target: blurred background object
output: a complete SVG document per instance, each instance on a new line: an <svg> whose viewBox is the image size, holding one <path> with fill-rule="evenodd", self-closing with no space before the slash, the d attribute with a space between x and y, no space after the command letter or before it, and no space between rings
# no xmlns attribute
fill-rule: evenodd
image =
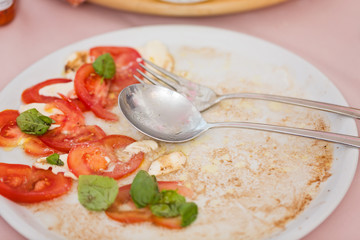
<svg viewBox="0 0 360 240"><path fill-rule="evenodd" d="M4 25L10 22L14 19L15 13L15 1L17 0L0 0L0 25Z"/></svg>
<svg viewBox="0 0 360 240"><path fill-rule="evenodd" d="M132 0L86 0L89 2L111 8L133 12L164 16L185 17L213 16L248 11L262 8L288 1L289 0L206 0L208 1L200 0ZM181 4L176 4L176 3L184 2ZM77 1L75 0L67 0L70 1ZM186 1L189 4L185 4Z"/></svg>
<svg viewBox="0 0 360 240"><path fill-rule="evenodd" d="M174 3L184 4L193 3L202 2L209 1L207 0L158 0L160 1Z"/></svg>
<svg viewBox="0 0 360 240"><path fill-rule="evenodd" d="M68 2L72 5L75 6L77 6L86 1L84 0L65 0Z"/></svg>

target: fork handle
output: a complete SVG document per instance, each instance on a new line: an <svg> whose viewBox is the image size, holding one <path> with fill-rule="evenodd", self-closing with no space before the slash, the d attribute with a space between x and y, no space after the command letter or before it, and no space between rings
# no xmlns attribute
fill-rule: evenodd
<svg viewBox="0 0 360 240"><path fill-rule="evenodd" d="M360 117L360 109L327 103L309 100L282 96L273 95L269 94L247 93L237 93L235 94L228 94L219 96L216 102L219 102L225 99L240 98L256 99L263 100L273 101L278 102L295 105L311 108L339 114L359 119Z"/></svg>
<svg viewBox="0 0 360 240"><path fill-rule="evenodd" d="M208 128L239 128L246 129L259 130L286 134L304 137L322 140L337 143L348 146L360 148L360 138L355 136L341 134L329 132L318 131L306 129L288 127L258 123L240 122L219 122L217 123L208 123Z"/></svg>

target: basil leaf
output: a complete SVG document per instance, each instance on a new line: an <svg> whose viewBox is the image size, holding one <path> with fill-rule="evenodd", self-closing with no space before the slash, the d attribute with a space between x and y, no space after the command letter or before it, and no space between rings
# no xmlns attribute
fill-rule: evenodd
<svg viewBox="0 0 360 240"><path fill-rule="evenodd" d="M117 196L118 192L118 187L117 183L113 178L95 175L80 175L78 183L78 198L80 203L86 208L90 210L98 211L105 210L110 207L110 206L115 200Z"/></svg>
<svg viewBox="0 0 360 240"><path fill-rule="evenodd" d="M180 205L186 202L186 201L185 197L179 194L174 190L164 190L162 191L161 192L161 196L158 202L154 205L150 206L150 209L154 215L162 217L167 217L167 218L171 217L175 217L180 215L179 209Z"/></svg>
<svg viewBox="0 0 360 240"><path fill-rule="evenodd" d="M164 190L162 191L161 192L161 196L159 202L160 203L169 204L173 204L180 205L181 203L185 203L186 201L185 197L177 193L177 191L173 190Z"/></svg>
<svg viewBox="0 0 360 240"><path fill-rule="evenodd" d="M196 204L192 202L186 202L185 197L179 194L174 190L164 190L160 193L158 189L158 185L155 176L150 176L145 170L140 170L135 177L131 186L130 190L130 194L134 203L138 208L142 208L150 205L150 209L153 215L160 217L170 218L174 217L181 216L181 226L185 227L191 224L197 217L198 212L198 208Z"/></svg>
<svg viewBox="0 0 360 240"><path fill-rule="evenodd" d="M29 134L36 135L42 135L47 132L50 126L53 121L52 119L46 116L42 115L39 111L34 108L28 110L23 112L18 116L16 120L17 124L22 132Z"/></svg>
<svg viewBox="0 0 360 240"><path fill-rule="evenodd" d="M156 203L159 199L160 195L157 182L155 176L150 176L146 171L142 170L140 170L135 177L131 185L130 194L132 198L133 201L138 208L143 208L147 206L148 204L152 204Z"/></svg>
<svg viewBox="0 0 360 240"><path fill-rule="evenodd" d="M175 217L180 215L180 213L176 204L161 204L161 203L159 204L151 205L150 208L151 212L155 215L161 217L167 217L165 218Z"/></svg>
<svg viewBox="0 0 360 240"><path fill-rule="evenodd" d="M114 60L110 54L108 53L106 53L96 58L92 65L95 71L98 75L102 76L106 79L112 79L115 74L116 70L116 66Z"/></svg>
<svg viewBox="0 0 360 240"><path fill-rule="evenodd" d="M181 226L184 227L185 227L191 224L197 217L198 212L198 208L196 204L192 202L187 202L181 204L178 209L180 213L182 219L181 222Z"/></svg>
<svg viewBox="0 0 360 240"><path fill-rule="evenodd" d="M54 165L63 166L64 164L64 163L60 158L59 154L55 153L51 155L46 158L46 161L50 164Z"/></svg>
<svg viewBox="0 0 360 240"><path fill-rule="evenodd" d="M44 122L51 125L53 123L54 123L56 122L52 119L46 116L42 115L40 115L39 118Z"/></svg>

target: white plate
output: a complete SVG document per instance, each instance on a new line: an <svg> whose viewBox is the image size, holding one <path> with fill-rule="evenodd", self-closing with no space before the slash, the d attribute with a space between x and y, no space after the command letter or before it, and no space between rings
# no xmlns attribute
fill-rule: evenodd
<svg viewBox="0 0 360 240"><path fill-rule="evenodd" d="M260 65L271 65L284 66L291 71L295 85L303 90L303 96L310 99L345 105L347 104L340 92L334 86L322 73L305 61L291 53L277 46L259 39L238 33L214 28L196 26L168 25L161 26L140 27L113 32L93 37L76 43L57 51L42 59L23 72L4 88L0 95L0 111L8 108L17 109L20 104L20 94L26 88L46 79L60 76L65 59L73 52L99 45L141 46L151 40L158 39L165 43L172 50L182 46L188 46L196 48L209 47L241 56ZM273 237L277 239L297 239L302 237L318 226L338 205L346 193L355 173L358 157L358 150L351 148L335 145L332 175L323 185L317 198L313 200L308 208L294 220L289 223L284 231ZM21 234L30 239L53 239L57 237L39 224L33 215L18 205L0 197L0 212L2 217ZM354 120L331 114L327 114L331 124L331 131L353 135L357 135L357 128ZM15 158L18 163L27 163L22 160L23 153L19 150L9 151L0 150L0 162L13 162ZM256 68L247 70L249 74L256 74Z"/></svg>

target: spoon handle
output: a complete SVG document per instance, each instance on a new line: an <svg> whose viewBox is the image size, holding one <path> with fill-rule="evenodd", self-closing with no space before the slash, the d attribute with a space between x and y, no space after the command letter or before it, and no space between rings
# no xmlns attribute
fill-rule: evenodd
<svg viewBox="0 0 360 240"><path fill-rule="evenodd" d="M336 133L319 131L288 127L257 123L239 122L220 122L218 123L208 123L208 128L238 128L258 130L280 133L298 136L316 139L328 141L354 147L360 148L360 138L355 136L340 134Z"/></svg>
<svg viewBox="0 0 360 240"><path fill-rule="evenodd" d="M339 114L354 118L360 119L360 109L349 107L338 105L327 103L315 101L303 99L290 97L280 96L268 94L248 93L237 93L235 94L231 94L223 95L219 96L216 102L219 102L225 99L240 98L256 99L263 100L279 102L289 104L306 107L325 111Z"/></svg>

